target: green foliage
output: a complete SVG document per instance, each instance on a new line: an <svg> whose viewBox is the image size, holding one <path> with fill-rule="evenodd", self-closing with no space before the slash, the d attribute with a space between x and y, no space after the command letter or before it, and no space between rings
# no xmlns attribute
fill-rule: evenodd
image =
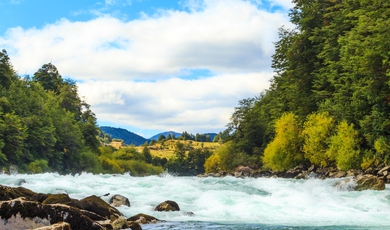
<svg viewBox="0 0 390 230"><path fill-rule="evenodd" d="M160 142L165 140L167 138L163 135L160 135L158 138L159 143Z"/></svg>
<svg viewBox="0 0 390 230"><path fill-rule="evenodd" d="M152 159L153 161L152 156L150 150L148 147L147 143L145 143L143 148L142 151L143 157L145 158L145 162L148 163L152 163Z"/></svg>
<svg viewBox="0 0 390 230"><path fill-rule="evenodd" d="M276 121L275 126L276 137L269 143L264 152L264 155L262 159L265 167L274 170L281 170L279 171L287 170L294 167L303 162L303 154L301 151L302 144L302 140L300 130L300 124L297 116L292 113L284 113L280 119Z"/></svg>
<svg viewBox="0 0 390 230"><path fill-rule="evenodd" d="M28 168L29 172L34 173L42 173L49 169L47 160L42 159L40 160L36 160L30 163L27 168Z"/></svg>
<svg viewBox="0 0 390 230"><path fill-rule="evenodd" d="M310 163L314 164L319 166L326 167L332 163L326 153L329 147L328 142L334 128L334 119L326 112L321 113L314 113L308 116L307 120L304 124L304 129L302 133L304 140L303 150L304 152L304 157L310 161Z"/></svg>
<svg viewBox="0 0 390 230"><path fill-rule="evenodd" d="M206 172L205 171L204 165L206 160L212 153L209 149L205 148L199 149L195 149L179 141L177 141L174 153L175 154L173 158L169 159L165 166L170 173L185 176L195 175Z"/></svg>

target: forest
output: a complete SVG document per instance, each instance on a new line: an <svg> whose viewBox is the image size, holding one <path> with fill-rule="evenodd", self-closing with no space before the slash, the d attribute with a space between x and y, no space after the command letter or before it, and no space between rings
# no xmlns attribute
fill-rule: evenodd
<svg viewBox="0 0 390 230"><path fill-rule="evenodd" d="M364 169L390 163L390 2L386 0L294 0L295 7L289 13L290 20L295 25L294 29L280 28L272 61L274 72L270 88L256 96L240 100L232 115L225 131L219 133L215 138L222 146L215 151L188 149L178 143L173 159L163 159L151 156L146 145L141 153L133 148L116 150L100 144L98 137L103 135L97 125L95 115L88 104L79 97L76 84L72 79L63 79L53 64L45 64L32 76L19 77L15 71L5 50L0 53L0 168L7 171L16 166L19 172L37 173L51 171L63 173L91 172L96 173L119 173L130 172L136 175L158 174L167 168L182 175L223 170L230 171L240 165L282 171L301 165L305 166L334 167L340 170Z"/></svg>
<svg viewBox="0 0 390 230"><path fill-rule="evenodd" d="M241 164L281 171L300 165L306 166L315 165L322 167L334 167L340 170L367 168L390 163L390 68L390 2L386 0L326 0L322 1L306 0L294 0L295 6L289 13L290 21L295 25L294 29L279 28L279 39L275 44L275 52L271 63L275 73L269 89L257 96L241 100L232 115L226 131L220 134L224 137L224 146L206 161L206 170L211 171L221 169L228 171Z"/></svg>

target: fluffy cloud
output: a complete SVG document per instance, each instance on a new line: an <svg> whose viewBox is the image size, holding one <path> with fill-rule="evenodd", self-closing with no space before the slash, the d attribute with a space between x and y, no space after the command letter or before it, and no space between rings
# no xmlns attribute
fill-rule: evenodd
<svg viewBox="0 0 390 230"><path fill-rule="evenodd" d="M81 94L86 95L86 100L93 105L93 109L99 120L110 120L120 124L135 126L139 128L147 127L156 130L175 130L182 131L186 130L194 133L211 132L215 132L220 131L227 123L232 112L238 101L249 96L253 96L257 95L269 85L268 79L272 77L270 73L249 73L245 74L229 74L211 77L210 78L186 79L173 78L151 82L109 81L88 81L78 85Z"/></svg>
<svg viewBox="0 0 390 230"><path fill-rule="evenodd" d="M154 15L143 15L139 20L125 21L109 16L104 16L83 22L74 22L64 19L40 28L12 28L7 31L4 37L0 37L0 47L6 48L11 57L12 62L20 74L33 73L44 63L53 62L63 75L80 81L80 91L92 106L100 121L114 119L126 125L155 129L197 132L224 128L234 107L240 99L254 96L269 85L268 80L272 77L271 58L274 48L272 42L277 40L277 28L290 25L286 14L279 12L268 12L252 1L234 0L189 0L181 3L190 11L168 10L160 10ZM188 80L179 79L185 70L196 70L205 69L212 73L211 77ZM285 6L289 1L275 0L270 2ZM110 4L118 1L105 1Z"/></svg>

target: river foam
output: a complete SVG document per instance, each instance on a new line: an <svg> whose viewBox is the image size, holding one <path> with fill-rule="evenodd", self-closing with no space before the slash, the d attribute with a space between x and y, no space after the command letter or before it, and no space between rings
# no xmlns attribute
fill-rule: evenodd
<svg viewBox="0 0 390 230"><path fill-rule="evenodd" d="M121 175L94 175L86 173L74 176L68 175L63 176L55 173L46 173L33 175L20 174L10 175L0 174L0 184L15 187L20 185L36 192L47 193L57 193L66 192L72 198L80 199L92 195L97 195L108 201L111 196L101 196L108 193L112 195L120 194L130 199L131 207L119 207L118 209L127 217L140 213L148 214L169 222L152 226L145 226L144 229L206 229L230 229L234 229L238 226L242 229L378 229L390 229L390 189L388 185L384 191L356 191L340 190L334 186L340 179L328 179L324 180L316 179L300 180L268 178L249 178L243 179L231 177L219 178L175 177L170 175L142 177L133 177L127 174ZM156 205L165 200L175 200L181 208L181 212L153 212ZM195 215L186 215L192 211Z"/></svg>

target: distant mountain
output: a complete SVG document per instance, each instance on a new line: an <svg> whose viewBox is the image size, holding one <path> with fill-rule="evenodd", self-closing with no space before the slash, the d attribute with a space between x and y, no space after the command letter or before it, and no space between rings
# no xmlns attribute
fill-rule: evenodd
<svg viewBox="0 0 390 230"><path fill-rule="evenodd" d="M168 136L170 133L172 137L174 134L176 139L177 138L181 136L183 134L181 133L180 133L172 131L165 131L167 132L160 133L155 135L148 139L151 140L155 140L157 141L160 135L165 135L163 136L168 137ZM207 136L208 135L210 136L210 140L213 141L215 136L218 134L214 133L204 133L203 135Z"/></svg>
<svg viewBox="0 0 390 230"><path fill-rule="evenodd" d="M153 136L148 139L151 140L155 140L157 141L159 137L159 136L164 135L166 137L168 137L169 133L172 137L174 136L176 138L181 136L181 133L176 132L172 131L165 131L167 132L160 133Z"/></svg>
<svg viewBox="0 0 390 230"><path fill-rule="evenodd" d="M101 126L100 129L104 132L108 134L113 138L120 139L122 139L126 145L130 145L133 144L137 146L141 145L148 141L149 140L145 138L129 131L125 129L120 128L116 128L107 126Z"/></svg>

